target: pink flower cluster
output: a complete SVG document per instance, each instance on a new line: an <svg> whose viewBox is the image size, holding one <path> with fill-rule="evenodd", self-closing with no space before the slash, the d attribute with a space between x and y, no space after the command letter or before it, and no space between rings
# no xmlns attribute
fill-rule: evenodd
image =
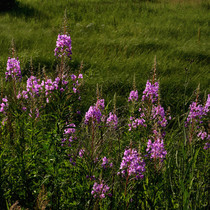
<svg viewBox="0 0 210 210"><path fill-rule="evenodd" d="M115 113L114 115L112 112L110 112L108 117L106 123L109 127L112 127L116 129L118 124L118 119Z"/></svg>
<svg viewBox="0 0 210 210"><path fill-rule="evenodd" d="M126 149L124 153L124 158L123 156L122 161L120 167L120 172L118 172L118 175L122 174L123 177L127 176L126 175L126 174L129 176L135 176L136 179L141 179L144 177L143 172L145 172L145 164L144 160L140 157L139 153L134 149L128 148L130 149Z"/></svg>
<svg viewBox="0 0 210 210"><path fill-rule="evenodd" d="M135 118L137 117L132 117L131 115L130 120L130 121L128 125L129 129L130 132L132 129L136 129L137 127L141 125L141 126L146 127L147 127L145 119L144 120L145 115L143 111L142 112L142 108L138 108L140 109L138 110L140 114L139 117Z"/></svg>
<svg viewBox="0 0 210 210"><path fill-rule="evenodd" d="M71 57L72 52L71 49L72 51L71 41L71 37L67 35L60 35L59 33L56 43L56 47L54 51L55 52L55 56L60 57L64 56Z"/></svg>
<svg viewBox="0 0 210 210"><path fill-rule="evenodd" d="M92 119L93 124L100 123L101 121L102 114L101 113L100 109L95 106L90 106L89 110L88 111L87 113L86 111L85 118L85 124L88 124Z"/></svg>
<svg viewBox="0 0 210 210"><path fill-rule="evenodd" d="M197 136L199 138L202 140L206 140L209 141L210 137L205 130L204 126L202 126L204 118L208 115L209 111L210 103L210 94L208 94L208 97L205 106L203 106L199 104L196 102L192 102L189 107L190 110L186 121L185 124L186 127L190 125L194 126L197 129L194 129ZM209 148L209 144L207 141L203 149L207 149Z"/></svg>
<svg viewBox="0 0 210 210"><path fill-rule="evenodd" d="M202 105L196 104L198 103L194 102L190 105L189 109L190 107L190 111L187 118L187 123L192 123L192 122L194 118L196 122L200 121L202 123L201 119L202 119L203 116L207 114L206 113Z"/></svg>
<svg viewBox="0 0 210 210"><path fill-rule="evenodd" d="M89 124L87 123L91 122L95 125L96 124L98 124L102 122L106 123L106 125L112 128L115 128L116 130L118 123L118 119L115 113L110 112L108 117L102 114L103 109L104 111L105 105L104 99L98 99L94 106L90 106L90 107L87 113L86 111L85 118L85 124Z"/></svg>
<svg viewBox="0 0 210 210"><path fill-rule="evenodd" d="M136 90L137 91L132 90L130 93L128 100L128 102L133 101L138 101L138 91Z"/></svg>
<svg viewBox="0 0 210 210"><path fill-rule="evenodd" d="M80 74L77 76L73 74L72 73L71 78L73 82L73 88L72 89L74 93L78 93L78 87L81 85L80 80L83 79L83 75L81 74Z"/></svg>
<svg viewBox="0 0 210 210"><path fill-rule="evenodd" d="M196 102L192 102L192 103L189 108L190 110L187 118L186 127L189 123L191 124L193 120L193 119L197 122L203 123L202 122L201 118L202 119L205 115L206 116L209 111L210 103L210 94L208 94L208 97L206 103L204 107Z"/></svg>
<svg viewBox="0 0 210 210"><path fill-rule="evenodd" d="M24 91L18 93L17 98L18 99L22 98L27 99L29 98L29 96L33 97L39 96L42 94L44 94L47 98L46 97L46 102L49 103L49 98L51 97L51 93L55 90L58 90L59 88L60 79L59 77L55 78L55 81L52 81L52 79L47 79L40 82L40 79L36 79L38 78L34 76L32 76L28 78L26 86L26 90L22 90ZM65 89L67 84L68 84L68 81L63 80L62 82L62 86L60 89L61 93Z"/></svg>
<svg viewBox="0 0 210 210"><path fill-rule="evenodd" d="M20 79L19 80L22 78L20 66L20 62L19 61L17 57L17 59L15 58L10 58L9 56L7 63L7 69L6 69L7 71L5 73L6 77L5 77L7 81L10 77L11 77L15 79L16 80Z"/></svg>
<svg viewBox="0 0 210 210"><path fill-rule="evenodd" d="M101 122L102 115L101 110L103 110L105 106L104 103L104 99L98 99L95 105L96 106L90 106L90 107L88 111L87 113L86 111L85 118L85 124L88 124L92 119L93 124L96 124Z"/></svg>
<svg viewBox="0 0 210 210"><path fill-rule="evenodd" d="M164 108L158 103L158 97L159 85L157 81L153 84L151 84L148 79L145 89L143 92L142 101L140 107L138 111L139 112L138 116L134 116L136 115L130 117L130 121L128 125L130 132L132 129L136 129L139 126L152 128L153 133L153 137L152 138L148 140L146 152L150 153L150 157L155 159L159 158L162 160L164 159L167 153L164 147L164 141L163 137L164 137L163 129L168 123L166 117ZM131 101L132 97L131 96L135 94L132 91L130 95Z"/></svg>
<svg viewBox="0 0 210 210"><path fill-rule="evenodd" d="M153 104L152 111L152 117L153 121L155 118L158 122L157 121L158 125L160 125L162 127L166 127L166 126L168 123L166 118L164 109L161 105L155 106Z"/></svg>
<svg viewBox="0 0 210 210"><path fill-rule="evenodd" d="M2 103L0 105L0 112L4 114L6 114L6 111L9 105L8 106L8 101L7 97L3 98L2 99Z"/></svg>
<svg viewBox="0 0 210 210"><path fill-rule="evenodd" d="M143 92L142 101L149 100L151 100L152 103L156 102L158 98L159 83L157 82L156 82L153 84L152 85L149 81L149 79L146 84L146 87L144 91Z"/></svg>
<svg viewBox="0 0 210 210"><path fill-rule="evenodd" d="M97 182L94 183L91 193L95 199L96 197L97 199L97 197L102 199L105 198L110 188L105 184L104 183L103 179L99 185ZM107 195L111 196L111 194L109 194Z"/></svg>
<svg viewBox="0 0 210 210"><path fill-rule="evenodd" d="M65 141L66 143L67 139L69 143L68 146L71 147L71 142L76 139L75 135L76 129L75 130L76 126L74 123L68 124L67 122L66 124L66 129L65 127L63 135L64 137L62 140L62 147L64 144Z"/></svg>
<svg viewBox="0 0 210 210"><path fill-rule="evenodd" d="M41 79L38 79L34 76L32 76L28 78L26 88L27 93L33 97L38 96L39 96L42 90L43 89L41 84L39 84L40 80Z"/></svg>
<svg viewBox="0 0 210 210"><path fill-rule="evenodd" d="M150 154L150 158L153 159L160 159L162 162L163 160L166 156L167 152L164 147L164 140L159 138L155 139L153 143L150 138L148 141L147 146L147 147L146 151Z"/></svg>

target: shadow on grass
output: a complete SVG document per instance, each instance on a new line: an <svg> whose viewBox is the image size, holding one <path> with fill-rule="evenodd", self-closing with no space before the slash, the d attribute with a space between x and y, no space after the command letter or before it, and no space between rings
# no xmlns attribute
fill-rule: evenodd
<svg viewBox="0 0 210 210"><path fill-rule="evenodd" d="M207 54L200 52L195 52L193 51L189 52L179 51L178 54L179 52L179 56L181 59L186 61L187 60L192 61L198 63L202 62L205 65L209 65L210 61L210 56Z"/></svg>
<svg viewBox="0 0 210 210"><path fill-rule="evenodd" d="M14 2L9 4L5 4L2 7L0 3L0 14L3 14L8 13L13 16L17 17L21 17L27 19L35 18L37 19L48 18L48 16L47 15L32 7L28 5L24 4L23 3L14 1Z"/></svg>

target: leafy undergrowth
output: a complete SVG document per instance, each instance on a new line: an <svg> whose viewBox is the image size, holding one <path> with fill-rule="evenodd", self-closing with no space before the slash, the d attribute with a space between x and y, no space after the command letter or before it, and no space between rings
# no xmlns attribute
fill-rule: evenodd
<svg viewBox="0 0 210 210"><path fill-rule="evenodd" d="M156 54L157 60L157 69L159 73L162 103L172 108L173 115L179 114L183 107L182 98L186 97L187 102L191 100L192 93L200 82L201 88L201 97L205 96L204 90L209 91L209 83L208 79L210 47L209 28L209 1L203 0L121 0L114 1L110 0L51 0L47 1L37 0L15 0L18 4L13 10L2 12L0 16L0 67L1 75L4 75L11 39L15 40L18 56L21 61L22 75L31 76L28 70L32 62L33 70L37 75L40 68L45 68L46 72L53 73L58 63L53 55L54 43L58 33L62 31L60 24L63 19L63 14L65 10L69 21L68 28L73 40L72 46L73 56L70 64L72 69L78 69L83 60L83 73L86 84L84 94L88 103L82 103L83 111L87 110L93 99L97 83L102 85L108 101L112 100L113 92L117 93L117 103L125 105L127 94L132 87L132 78L135 73L137 88L142 91L146 81L150 76L153 60ZM186 92L183 85L188 78Z"/></svg>

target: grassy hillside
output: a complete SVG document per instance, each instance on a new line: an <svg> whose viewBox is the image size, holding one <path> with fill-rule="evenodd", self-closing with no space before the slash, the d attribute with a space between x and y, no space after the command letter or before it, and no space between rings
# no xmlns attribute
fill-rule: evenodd
<svg viewBox="0 0 210 210"><path fill-rule="evenodd" d="M150 74L155 56L157 57L157 73L160 80L162 100L167 106L171 106L174 113L179 112L182 105L186 87L187 98L189 98L200 82L202 94L209 89L210 37L209 25L210 21L209 13L210 5L209 1L183 1L179 0L166 1L110 0L44 0L19 0L16 8L10 11L0 13L0 72L4 75L11 40L14 39L18 57L21 63L23 74L27 74L32 59L34 72L43 67L50 72L54 72L57 62L53 52L58 33L62 32L63 15L66 8L68 21L68 31L71 35L73 51L71 67L78 68L82 60L84 64L85 84L84 96L88 95L85 106L86 110L95 96L96 83L103 86L104 98L110 100L116 91L118 105L125 103L129 92L132 88L133 75L135 74L137 88L142 91Z"/></svg>

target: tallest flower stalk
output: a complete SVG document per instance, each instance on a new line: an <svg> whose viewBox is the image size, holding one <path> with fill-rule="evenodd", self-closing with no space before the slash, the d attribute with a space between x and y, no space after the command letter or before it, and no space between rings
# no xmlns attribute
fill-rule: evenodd
<svg viewBox="0 0 210 210"><path fill-rule="evenodd" d="M60 57L60 58L64 56L66 56L70 58L71 58L72 51L70 50L72 49L71 42L71 37L67 35L66 34L62 35L59 34L56 42L56 47L54 51L55 52L55 56Z"/></svg>
<svg viewBox="0 0 210 210"><path fill-rule="evenodd" d="M17 57L17 59L15 58L10 58L9 56L7 63L7 71L5 72L6 78L5 76L6 80L9 80L10 76L13 79L18 80L18 79L20 80L22 78L20 66L20 62L19 61Z"/></svg>

